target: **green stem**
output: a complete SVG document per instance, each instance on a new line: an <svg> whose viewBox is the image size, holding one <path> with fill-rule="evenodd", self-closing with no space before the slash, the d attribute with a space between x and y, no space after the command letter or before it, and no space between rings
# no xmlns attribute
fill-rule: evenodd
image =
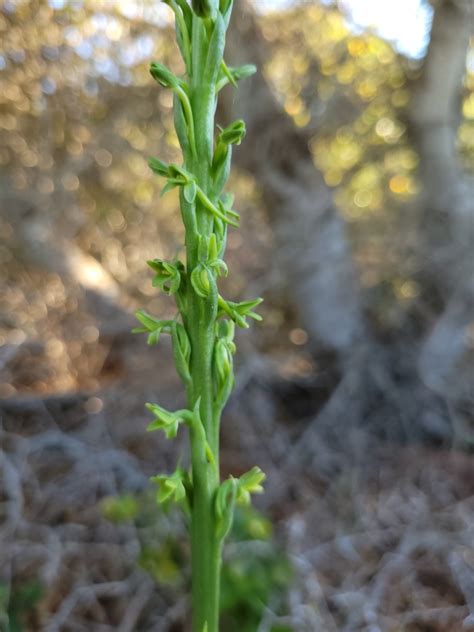
<svg viewBox="0 0 474 632"><path fill-rule="evenodd" d="M212 454L212 462L207 458L202 436L195 433L191 433L191 443L193 494L191 525L192 591L193 632L218 632L219 594L220 584L221 542L216 533L214 500L219 484L219 454L218 425L213 414L213 394L212 360L215 341L214 326L217 306L212 306L212 299L197 296L190 283L188 292L189 330L192 351L191 358L191 374L193 379L192 400L188 403L191 410L199 398L201 418L208 444ZM213 220L204 203L209 202L210 168L208 150L209 139L204 140L199 133L196 138L196 156L188 158L187 168L196 175L202 194L196 200L197 229L202 236L209 237L212 231ZM202 79L203 69L199 69L197 76L191 78L191 99L194 116L194 129L202 130L212 114L209 109L209 90L215 87L206 86L207 90L203 90ZM197 234L187 236L187 253L188 275L197 264ZM204 29L194 28L194 37L205 37ZM192 20L200 20L194 16Z"/></svg>

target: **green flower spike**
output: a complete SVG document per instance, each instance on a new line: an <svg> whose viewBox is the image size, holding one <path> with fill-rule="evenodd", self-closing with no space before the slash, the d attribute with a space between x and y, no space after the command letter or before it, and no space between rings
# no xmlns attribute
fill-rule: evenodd
<svg viewBox="0 0 474 632"><path fill-rule="evenodd" d="M161 87L172 91L174 128L182 153L182 162L168 164L157 158L149 159L150 169L166 181L161 194L178 187L180 209L185 231L185 261L154 259L147 263L154 272L153 285L174 298L178 312L174 320L159 320L142 310L136 313L140 326L134 331L147 333L149 344L157 343L162 333L171 335L174 364L186 392L187 408L171 412L156 404L146 404L153 417L148 430L162 430L169 439L176 437L180 425L185 425L189 435L190 474L179 468L171 475L158 475L151 480L158 485L157 501L166 507L172 502L178 502L188 514L192 564L192 588L193 632L219 632L219 584L223 542L231 527L236 502L248 502L251 494L261 492L264 475L257 467L238 479L232 477L220 483L219 438L221 414L234 386L235 325L246 329L248 318L261 319L254 311L261 299L237 303L223 299L218 292L219 277L229 274L224 260L228 231L239 226L239 215L233 208L234 197L224 190L229 178L233 148L241 143L246 133L245 122L236 120L223 129L215 122L218 93L227 83L237 87L238 81L255 73L255 66L228 67L224 58L225 38L233 6L233 0L163 0L174 13L177 43L184 62L184 73L179 77L158 61L150 65L150 74Z"/></svg>

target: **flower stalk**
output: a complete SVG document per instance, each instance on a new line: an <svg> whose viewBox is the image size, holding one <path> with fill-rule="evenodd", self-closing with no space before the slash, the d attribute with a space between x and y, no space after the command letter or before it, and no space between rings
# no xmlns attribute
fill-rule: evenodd
<svg viewBox="0 0 474 632"><path fill-rule="evenodd" d="M248 328L247 318L261 319L253 310L262 300L257 299L236 303L223 298L218 291L218 277L228 273L224 258L228 230L238 227L239 214L232 208L233 196L224 192L230 171L232 146L240 144L245 134L245 124L241 119L216 131L215 116L218 93L227 83L235 87L238 81L255 73L255 66L229 67L224 60L225 38L231 15L233 0L193 0L190 6L186 0L163 0L175 14L177 43L182 55L186 72L179 78L157 61L151 64L150 73L161 87L174 91L174 122L183 157L183 165L167 164L156 158L149 160L150 168L166 181L163 193L178 187L181 213L185 229L186 262L155 260L147 262L154 273L153 285L176 299L177 315L173 320L160 320L141 310L136 314L141 326L134 331L148 334L148 344L157 344L162 333L171 336L175 366L186 390L187 408L171 412L152 402L146 405L154 417L147 430L161 430L169 440L175 437L181 424L188 430L190 443L190 468L179 467L171 474L159 474L152 479L157 486L157 501L165 506L171 502L180 503L189 518L192 566L192 607L194 632L218 632L220 570L223 543L231 527L235 503L249 503L251 494L262 492L263 473L257 466L239 478L231 477L221 483L219 461L219 435L221 414L234 386L233 357L235 350L234 336L235 326Z"/></svg>

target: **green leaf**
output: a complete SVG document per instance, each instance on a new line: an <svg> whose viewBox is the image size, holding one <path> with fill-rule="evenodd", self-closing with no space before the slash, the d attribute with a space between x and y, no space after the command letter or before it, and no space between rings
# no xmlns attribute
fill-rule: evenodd
<svg viewBox="0 0 474 632"><path fill-rule="evenodd" d="M182 105L178 95L175 93L173 97L173 103L174 125L178 139L184 155L187 156L190 152L190 144L188 134L188 128Z"/></svg>
<svg viewBox="0 0 474 632"><path fill-rule="evenodd" d="M174 0L164 0L165 4L171 7L175 15L175 26L177 42L188 73L191 74L191 61L190 57L191 53L190 40L190 36L192 27L192 23L189 17L191 13L189 7L186 2L182 3L179 3Z"/></svg>
<svg viewBox="0 0 474 632"><path fill-rule="evenodd" d="M212 34L210 38L203 79L206 86L214 86L217 81L223 57L225 44L225 32L226 28L222 16L218 11L214 24Z"/></svg>

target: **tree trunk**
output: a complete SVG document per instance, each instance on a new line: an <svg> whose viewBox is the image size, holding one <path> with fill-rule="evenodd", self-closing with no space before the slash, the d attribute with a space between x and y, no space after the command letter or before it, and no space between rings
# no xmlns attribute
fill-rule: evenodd
<svg viewBox="0 0 474 632"><path fill-rule="evenodd" d="M472 394L473 346L469 335L474 305L474 291L472 249L473 243L473 182L462 170L456 151L456 135L459 119L460 96L465 69L466 58L472 26L473 10L469 0L443 0L436 5L429 48L424 64L421 77L414 86L409 117L410 129L420 156L422 191L420 203L421 213L421 254L426 267L425 274L427 281L443 299L444 310L424 341L420 352L418 366L421 377L427 386L445 397L454 408ZM462 422L458 414L454 414L454 421Z"/></svg>

